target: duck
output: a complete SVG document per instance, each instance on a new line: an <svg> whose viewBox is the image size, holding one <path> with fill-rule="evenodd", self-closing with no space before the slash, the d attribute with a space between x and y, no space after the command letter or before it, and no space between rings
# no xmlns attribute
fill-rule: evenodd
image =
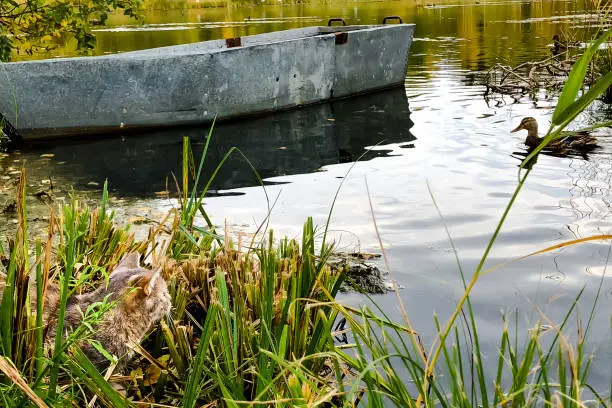
<svg viewBox="0 0 612 408"><path fill-rule="evenodd" d="M558 55L567 51L568 49L573 48L577 48L581 45L580 44L579 42L563 42L558 34L555 34L552 38L553 44L552 51L553 55L557 56Z"/></svg>
<svg viewBox="0 0 612 408"><path fill-rule="evenodd" d="M562 138L550 143L546 147L546 149L556 151L566 151L569 149L585 150L597 147L597 139L585 131L574 132L568 131L570 132L562 132ZM538 124L536 119L532 117L524 117L517 128L511 130L511 134L522 130L527 130L528 133L524 143L530 148L534 148L541 144L543 138L539 137L538 132Z"/></svg>

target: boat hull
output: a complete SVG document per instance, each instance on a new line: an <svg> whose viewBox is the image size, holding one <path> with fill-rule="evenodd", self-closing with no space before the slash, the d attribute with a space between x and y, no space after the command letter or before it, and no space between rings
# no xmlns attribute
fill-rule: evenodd
<svg viewBox="0 0 612 408"><path fill-rule="evenodd" d="M0 75L0 110L26 139L114 132L130 129L192 124L295 108L337 98L341 98L404 84L408 55L414 29L412 23L374 26L311 27L232 39L211 41L103 56L3 63L4 75Z"/></svg>

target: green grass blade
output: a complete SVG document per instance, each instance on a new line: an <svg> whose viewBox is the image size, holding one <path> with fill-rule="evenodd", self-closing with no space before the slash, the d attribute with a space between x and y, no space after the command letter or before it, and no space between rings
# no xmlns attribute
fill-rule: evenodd
<svg viewBox="0 0 612 408"><path fill-rule="evenodd" d="M558 124L566 124L570 122L581 112L596 99L606 91L612 84L612 70L602 77L584 94L577 100L571 103L567 108L562 117L563 121Z"/></svg>
<svg viewBox="0 0 612 408"><path fill-rule="evenodd" d="M497 365L497 372L495 381L494 386L495 388L494 393L493 406L497 406L499 402L503 400L502 381L503 377L504 359L506 351L506 345L509 344L508 339L509 335L508 332L507 321L504 316L504 327L502 332L502 336L499 348L498 349L499 355Z"/></svg>
<svg viewBox="0 0 612 408"><path fill-rule="evenodd" d="M73 346L70 357L66 356L62 356L63 361L70 370L70 374L76 377L85 384L99 397L103 400L108 402L113 408L124 408L133 407L133 404L122 397L111 385L98 370L82 351L78 347Z"/></svg>
<svg viewBox="0 0 612 408"><path fill-rule="evenodd" d="M195 358L190 367L183 399L183 408L195 408L202 386L201 381L203 373L205 360L207 353L212 333L213 324L218 311L218 305L214 304L211 304L208 310L203 327L202 333Z"/></svg>
<svg viewBox="0 0 612 408"><path fill-rule="evenodd" d="M455 322L457 317L462 309L467 297L478 280L481 272L491 250L512 207L532 169L533 168L529 167L519 182L496 227L495 231L490 239L471 280L468 285L462 298L459 302L438 339L438 344L431 355L427 365L427 378L433 373L434 367L441 351L442 346L451 330Z"/></svg>
<svg viewBox="0 0 612 408"><path fill-rule="evenodd" d="M270 202L268 194L262 179L252 163L241 150L233 146L224 156L216 167L204 188L200 194L200 196L196 203L196 207L199 208L202 204L205 195L218 173L225 163L231 156L233 152L237 152L245 161L252 171L258 183L263 189L267 204L268 212L270 208Z"/></svg>
<svg viewBox="0 0 612 408"><path fill-rule="evenodd" d="M13 328L13 322L14 304L16 273L17 264L16 260L17 254L17 248L14 246L9 259L9 267L7 271L5 286L2 296L2 302L0 305L0 330L2 337L2 351L5 356L12 356Z"/></svg>
<svg viewBox="0 0 612 408"><path fill-rule="evenodd" d="M36 376L40 376L42 374L43 366L43 350L44 346L43 339L44 332L43 313L43 280L42 261L41 257L42 251L42 245L39 239L36 243L36 291L37 295L36 310L36 355L35 353Z"/></svg>
<svg viewBox="0 0 612 408"><path fill-rule="evenodd" d="M328 232L331 221L334 208L342 187L347 179L352 170L357 164L364 157L371 152L369 148L361 154L351 165L342 178L337 188L331 203L326 222L324 229L323 237L321 243L321 252L322 252L327 243L326 242ZM380 141L372 147L375 147L384 142Z"/></svg>
<svg viewBox="0 0 612 408"><path fill-rule="evenodd" d="M86 227L83 222L84 217L76 223L78 215L74 206L65 208L64 232L66 241L66 249L63 255L65 258L64 262L65 268L63 272L60 276L60 297L55 341L53 351L53 363L51 367L49 378L49 388L47 398L52 401L55 399L57 390L56 388L61 360L60 356L63 352L64 332L64 318L67 307L67 302L69 294L69 286L76 261L77 251L76 241L81 233Z"/></svg>
<svg viewBox="0 0 612 408"><path fill-rule="evenodd" d="M183 194L181 202L181 207L183 210L182 217L189 217L189 204L187 200L188 191L189 185L189 167L191 152L189 139L186 135L183 139L182 169L182 192Z"/></svg>
<svg viewBox="0 0 612 408"><path fill-rule="evenodd" d="M102 198L100 205L100 209L98 223L98 224L99 229L102 225L105 219L106 215L106 206L108 202L108 180L105 180L103 187L103 191Z"/></svg>
<svg viewBox="0 0 612 408"><path fill-rule="evenodd" d="M206 139L205 144L200 160L194 184L192 191L191 197L189 202L189 206L193 205L195 202L197 194L197 190L199 183L200 178L203 168L208 150L212 136L215 125L216 119L216 115L211 125L208 133Z"/></svg>
<svg viewBox="0 0 612 408"><path fill-rule="evenodd" d="M608 121L604 122L598 123L582 128L576 129L577 130L568 131L564 134L571 133L575 133L577 134L585 132L591 132L600 128L605 127L612 127L612 121Z"/></svg>
<svg viewBox="0 0 612 408"><path fill-rule="evenodd" d="M168 351L175 365L178 372L182 374L186 371L186 367L185 362L182 355L179 351L177 344L177 341L169 326L162 321L161 328L162 326L162 334L166 342L168 349Z"/></svg>
<svg viewBox="0 0 612 408"><path fill-rule="evenodd" d="M565 84L552 117L552 124L559 125L565 122L568 118L575 110L572 106L582 85L590 63L597 50L610 35L612 30L608 30L596 40L587 48L582 56L574 65Z"/></svg>

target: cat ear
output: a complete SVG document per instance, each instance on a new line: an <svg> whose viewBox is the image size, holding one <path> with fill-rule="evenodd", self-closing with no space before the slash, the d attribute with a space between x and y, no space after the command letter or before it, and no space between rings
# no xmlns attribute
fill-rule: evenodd
<svg viewBox="0 0 612 408"><path fill-rule="evenodd" d="M131 252L123 258L119 264L116 268L117 269L123 268L130 269L140 268L139 261L139 253L137 252Z"/></svg>
<svg viewBox="0 0 612 408"><path fill-rule="evenodd" d="M155 286L157 280L161 275L161 268L157 268L157 269L150 271L144 276L139 280L138 284L142 289L144 293L148 296L152 293Z"/></svg>

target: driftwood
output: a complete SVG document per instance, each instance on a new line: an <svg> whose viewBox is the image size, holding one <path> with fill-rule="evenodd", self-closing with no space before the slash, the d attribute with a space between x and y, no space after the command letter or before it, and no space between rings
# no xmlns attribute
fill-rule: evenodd
<svg viewBox="0 0 612 408"><path fill-rule="evenodd" d="M485 74L483 78L483 83L487 88L486 94L495 93L510 95L535 95L540 89L553 90L560 90L567 79L573 64L579 56L571 56L565 52L540 61L528 61L514 67L499 63L490 68ZM588 86L590 79L594 76L589 73L586 83Z"/></svg>

